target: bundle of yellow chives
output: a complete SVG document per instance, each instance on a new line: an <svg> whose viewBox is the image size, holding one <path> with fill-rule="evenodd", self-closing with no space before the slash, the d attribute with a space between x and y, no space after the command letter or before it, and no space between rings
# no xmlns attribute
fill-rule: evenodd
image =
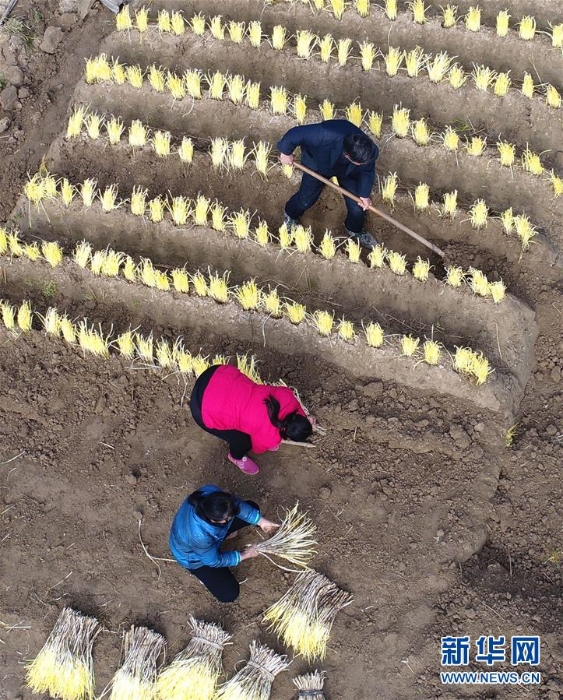
<svg viewBox="0 0 563 700"><path fill-rule="evenodd" d="M215 700L269 700L272 684L276 675L287 668L289 664L286 656L277 654L268 647L253 640L250 645L250 659L233 677L219 687Z"/></svg>
<svg viewBox="0 0 563 700"><path fill-rule="evenodd" d="M257 361L255 356L248 353L242 355L237 353L237 369L258 384L264 384L257 369Z"/></svg>
<svg viewBox="0 0 563 700"><path fill-rule="evenodd" d="M232 636L227 633L217 624L200 621L190 616L189 620L193 636L186 648L177 655L169 666L159 674L156 686L157 699L162 700L213 700L216 690L218 679L223 673L222 655L224 646Z"/></svg>
<svg viewBox="0 0 563 700"><path fill-rule="evenodd" d="M326 676L326 672L316 670L314 672L298 676L292 680L299 691L298 700L326 700L323 691L324 681Z"/></svg>
<svg viewBox="0 0 563 700"><path fill-rule="evenodd" d="M269 628L277 633L285 644L297 654L302 654L307 662L325 658L332 625L338 612L344 607L352 602L352 595L339 589L336 585L322 574L312 570L306 570L298 575L295 582L279 601L270 606L264 613L264 621L269 623Z"/></svg>
<svg viewBox="0 0 563 700"><path fill-rule="evenodd" d="M86 616L69 608L63 608L47 641L35 659L27 666L26 685L35 693L48 693L63 700L92 700L94 696L94 679L92 657L92 647L96 636L99 631L99 623L95 618Z"/></svg>
<svg viewBox="0 0 563 700"><path fill-rule="evenodd" d="M123 662L121 666L112 678L110 700L154 700L157 672L157 662L166 645L164 637L144 627L138 627L132 626L125 635L123 645Z"/></svg>
<svg viewBox="0 0 563 700"><path fill-rule="evenodd" d="M280 527L272 537L256 545L257 551L278 566L285 568L274 560L278 557L296 566L306 568L316 552L315 547L317 543L314 537L317 528L307 515L298 512L298 503L291 509L287 509Z"/></svg>

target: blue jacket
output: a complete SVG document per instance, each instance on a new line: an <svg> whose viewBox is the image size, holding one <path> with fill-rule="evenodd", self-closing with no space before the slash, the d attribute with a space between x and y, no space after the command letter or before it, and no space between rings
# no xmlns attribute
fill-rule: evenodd
<svg viewBox="0 0 563 700"><path fill-rule="evenodd" d="M336 169L342 174L342 159L344 151L343 142L346 136L356 133L363 133L360 129L347 120L328 120L321 123L294 127L287 132L280 140L277 145L279 151L287 155L292 154L296 147L301 147L301 162L306 166L329 178L337 174ZM353 191L357 196L369 198L375 179L375 162L379 153L377 149L374 161L359 166L348 162L346 174L346 179L354 180L357 184Z"/></svg>
<svg viewBox="0 0 563 700"><path fill-rule="evenodd" d="M169 543L172 554L179 564L188 569L196 569L203 566L218 567L232 567L238 565L242 559L238 551L221 552L220 547L228 534L232 521L223 525L212 524L201 518L196 514L194 508L186 499L174 518L169 539ZM240 509L237 517L253 525L257 525L261 517L260 511L251 506L246 501L236 498ZM222 491L216 485L207 485L198 490L207 495L214 492Z"/></svg>

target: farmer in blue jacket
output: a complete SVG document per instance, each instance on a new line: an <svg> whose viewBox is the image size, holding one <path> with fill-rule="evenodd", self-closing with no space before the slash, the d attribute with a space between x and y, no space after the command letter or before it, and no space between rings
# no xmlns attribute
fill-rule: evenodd
<svg viewBox="0 0 563 700"><path fill-rule="evenodd" d="M366 209L371 205L370 195L375 179L375 165L379 152L377 145L355 125L346 120L328 120L321 123L294 127L283 136L277 145L280 152L280 161L284 164L291 164L294 158L293 153L297 147L301 147L301 163L327 178L336 177L340 186L350 191L361 199L361 205L350 198L344 197L347 210L345 227L349 236L368 248L373 248L377 242L374 237L363 229ZM304 172L299 190L286 202L284 221L288 227L297 226L301 215L315 203L321 194L324 184Z"/></svg>
<svg viewBox="0 0 563 700"><path fill-rule="evenodd" d="M174 518L169 539L170 549L175 559L201 581L220 602L233 602L239 596L239 584L228 568L236 566L243 560L259 556L253 544L249 546L242 552L236 551L220 552L224 540L233 538L237 531L249 525L256 525L267 533L271 533L280 526L261 516L259 508L253 501L245 501L212 485L206 485L191 494L184 502Z"/></svg>

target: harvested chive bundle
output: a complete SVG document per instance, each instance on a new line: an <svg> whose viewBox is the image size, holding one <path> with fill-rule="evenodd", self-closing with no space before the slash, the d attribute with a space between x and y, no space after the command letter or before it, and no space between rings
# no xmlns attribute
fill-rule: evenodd
<svg viewBox="0 0 563 700"><path fill-rule="evenodd" d="M229 680L220 686L216 695L216 700L269 700L272 686L275 676L289 666L286 656L278 654L268 647L254 640L250 645L250 660Z"/></svg>
<svg viewBox="0 0 563 700"><path fill-rule="evenodd" d="M318 670L307 674L299 676L293 679L293 682L299 691L298 700L325 700L323 689L326 673Z"/></svg>
<svg viewBox="0 0 563 700"><path fill-rule="evenodd" d="M146 628L132 626L129 631L125 634L123 646L123 662L111 681L111 691L110 700L154 700L157 674L157 659L165 649L166 641L161 635Z"/></svg>
<svg viewBox="0 0 563 700"><path fill-rule="evenodd" d="M256 545L256 549L276 565L285 568L274 560L278 557L305 569L316 552L315 547L316 543L314 536L317 528L307 515L298 512L298 502L292 509L288 509L280 527L272 537L267 540Z"/></svg>

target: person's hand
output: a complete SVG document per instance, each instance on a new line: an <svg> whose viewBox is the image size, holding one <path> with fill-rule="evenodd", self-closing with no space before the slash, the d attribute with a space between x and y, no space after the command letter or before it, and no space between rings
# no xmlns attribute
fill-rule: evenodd
<svg viewBox="0 0 563 700"><path fill-rule="evenodd" d="M289 165L293 164L294 158L293 154L289 154L289 155L282 153L280 153L280 162L285 165Z"/></svg>
<svg viewBox="0 0 563 700"><path fill-rule="evenodd" d="M270 534L280 527L280 525L268 520L263 517L262 516L258 524L261 530L268 534Z"/></svg>
<svg viewBox="0 0 563 700"><path fill-rule="evenodd" d="M372 204L371 199L369 198L359 197L360 201L358 204L364 211L368 209Z"/></svg>
<svg viewBox="0 0 563 700"><path fill-rule="evenodd" d="M315 427L317 423L317 419L315 415L309 414L307 417L313 428Z"/></svg>
<svg viewBox="0 0 563 700"><path fill-rule="evenodd" d="M244 551L240 552L241 560L242 561L259 556L259 552L257 550L255 545L248 545L246 549Z"/></svg>

